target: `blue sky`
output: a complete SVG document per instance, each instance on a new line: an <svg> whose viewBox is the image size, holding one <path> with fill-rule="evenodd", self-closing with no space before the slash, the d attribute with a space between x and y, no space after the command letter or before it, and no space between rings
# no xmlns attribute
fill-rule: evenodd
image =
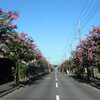
<svg viewBox="0 0 100 100"><path fill-rule="evenodd" d="M55 64L59 64L64 60L69 58L71 49L70 47L70 43L72 43L72 50L74 50L74 49L79 42L78 38L77 40L78 32L78 28L77 24L80 20L81 26L80 24L81 34L81 39L83 39L85 38L85 34L88 34L88 30L92 28L93 25L98 26L96 25L100 24L100 10L99 12L100 6L98 6L100 2L97 0L0 0L0 8L3 8L4 11L13 10L15 10L19 12L19 16L21 16L14 22L19 25L17 31L20 32L24 31L24 32L28 33L30 37L32 37L44 56L48 59L50 63ZM75 30L76 28L76 32Z"/></svg>

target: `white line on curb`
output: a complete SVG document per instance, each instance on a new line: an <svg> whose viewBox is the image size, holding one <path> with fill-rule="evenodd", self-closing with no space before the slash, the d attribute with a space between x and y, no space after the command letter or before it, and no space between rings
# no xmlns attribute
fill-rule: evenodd
<svg viewBox="0 0 100 100"><path fill-rule="evenodd" d="M60 99L59 95L56 95L56 100L60 100Z"/></svg>

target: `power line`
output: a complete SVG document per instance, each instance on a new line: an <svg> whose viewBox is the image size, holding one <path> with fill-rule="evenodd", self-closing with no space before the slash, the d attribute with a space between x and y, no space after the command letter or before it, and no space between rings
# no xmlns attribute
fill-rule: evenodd
<svg viewBox="0 0 100 100"><path fill-rule="evenodd" d="M80 14L76 21L79 19L80 19L81 22L82 18L84 18L86 14L89 10L91 6L91 3L92 5L94 0L92 0L90 3L89 0L86 0L86 1ZM74 35L73 42L75 40L77 35L79 34L77 32L76 36L75 34ZM82 15L84 16L81 16L87 6L88 8L86 10L84 14ZM90 5L89 6L88 5L89 2ZM73 32L75 33L76 31ZM79 17L80 17L81 18L79 18Z"/></svg>
<svg viewBox="0 0 100 100"><path fill-rule="evenodd" d="M79 15L76 19L74 23L75 25L76 23L80 18L83 12L87 5L89 0L86 0L86 1Z"/></svg>
<svg viewBox="0 0 100 100"><path fill-rule="evenodd" d="M74 25L78 22L79 18L83 27L93 16L92 15L97 12L97 10L100 4L99 0L86 0L84 4L80 13L74 22L73 26L72 27L71 33L69 37L69 39L67 39L67 45L69 43L70 45L68 46L72 45L73 41L74 43L76 39L76 37L79 33L77 31L77 27ZM78 28L79 30L81 29L79 28ZM80 38L81 40L81 37ZM70 40L71 41L69 41L69 40Z"/></svg>
<svg viewBox="0 0 100 100"><path fill-rule="evenodd" d="M87 17L86 15L86 18L82 21L83 23L83 27L88 21L89 23L89 19L90 21L92 17L93 19L93 17L97 12L97 10L100 4L99 0L97 0L97 1L89 13Z"/></svg>
<svg viewBox="0 0 100 100"><path fill-rule="evenodd" d="M91 8L91 5L93 4L94 0L91 1L89 7L87 8L88 9L88 11L85 12L81 19L83 24L84 23L85 26L85 24L92 15L97 9L100 3L99 0L96 1L96 3L92 6L92 8ZM77 38L74 38L73 42ZM89 10L91 8L91 10ZM85 15L87 15L86 17ZM91 11L89 12L89 11ZM91 14L91 16L90 15ZM83 20L82 19L83 18ZM87 19L87 18L89 18ZM85 6L86 6L86 5ZM87 12L88 12L88 13ZM92 14L91 13L92 13ZM86 19L87 19L87 20ZM86 21L85 20L86 20Z"/></svg>
<svg viewBox="0 0 100 100"><path fill-rule="evenodd" d="M82 22L82 18L84 20L86 16L91 8L91 6L95 0L90 0L92 1L88 3L90 4L86 6L88 6L83 15L83 17L82 15L80 19L81 23L85 21L83 21Z"/></svg>
<svg viewBox="0 0 100 100"><path fill-rule="evenodd" d="M87 5L89 0L85 0L87 1L85 2L82 9L80 13L74 22L73 25L71 32L71 34L69 38L71 37L71 39L76 31L76 29L75 25L77 21L78 21L82 14L84 10Z"/></svg>

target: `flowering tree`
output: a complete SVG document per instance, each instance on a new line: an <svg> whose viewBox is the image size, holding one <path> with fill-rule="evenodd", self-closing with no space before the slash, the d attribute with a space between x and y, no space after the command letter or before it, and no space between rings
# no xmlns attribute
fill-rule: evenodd
<svg viewBox="0 0 100 100"><path fill-rule="evenodd" d="M99 71L100 73L100 25L96 27L93 26L93 29L88 32L91 34L92 46L90 49L90 51L92 51L93 58L96 66L98 66Z"/></svg>
<svg viewBox="0 0 100 100"><path fill-rule="evenodd" d="M3 39L2 43L3 43L1 46L2 50L1 48L2 51L5 55L6 56L9 54L10 55L16 58L15 59L15 60L20 59L25 59L27 57L27 54L30 54L29 58L31 56L31 52L33 55L34 51L35 46L36 48L35 44L32 44L33 40L31 38L27 38L25 37L27 34L23 32L19 34L15 32L14 31L13 35L5 34L2 35L2 39ZM24 57L25 55L26 57Z"/></svg>
<svg viewBox="0 0 100 100"><path fill-rule="evenodd" d="M18 13L15 11L10 11L4 12L2 8L0 8L0 58L6 57L7 58L12 58L16 63L16 83L19 83L19 63L21 63L23 61L28 62L34 60L32 61L36 61L37 65L41 67L44 67L48 65L48 63L44 57L42 55L39 50L40 49L37 49L35 44L33 42L35 41L30 37L26 37L29 35L23 32L19 33L18 34L15 30L17 27L17 25L13 23L13 19L14 20L18 18Z"/></svg>
<svg viewBox="0 0 100 100"><path fill-rule="evenodd" d="M17 29L17 25L13 23L13 19L14 20L18 18L18 13L15 11L10 11L4 12L2 8L0 8L0 40L2 38L2 34L12 34L12 32L13 32L16 27Z"/></svg>
<svg viewBox="0 0 100 100"><path fill-rule="evenodd" d="M36 47L35 44L31 43L34 42L31 38L25 36L29 35L23 32L19 34L15 32L14 31L13 35L5 34L2 35L3 38L3 42L1 43L3 43L1 47L1 50L4 56L7 57L8 57L8 56L16 61L17 74L16 72L17 76L16 74L17 79L17 83L19 81L18 72L19 68L18 70L19 66L18 65L22 60L25 61L29 61L33 59L34 59L35 47Z"/></svg>
<svg viewBox="0 0 100 100"><path fill-rule="evenodd" d="M3 35L8 34L9 34L10 37L15 30L13 30L17 28L17 25L13 23L13 19L14 20L18 18L18 13L15 11L10 11L4 12L2 8L0 8L0 46L2 44L3 40ZM0 59L1 57L2 59L3 55L0 51ZM4 49L1 50L4 52L6 52L6 50ZM9 40L5 41L7 42L8 41L9 43Z"/></svg>
<svg viewBox="0 0 100 100"><path fill-rule="evenodd" d="M61 69L61 73L63 70L66 74L72 71L70 70L73 70L74 64L73 60L69 59L70 60L66 60L63 62L58 66L57 65L57 69Z"/></svg>
<svg viewBox="0 0 100 100"><path fill-rule="evenodd" d="M73 51L72 54L73 58L72 58L77 65L78 63L78 67L80 65L82 67L86 67L88 72L88 68L91 66L95 65L99 66L100 62L100 25L96 27L93 27L93 29L89 31L89 34L86 39L83 40L79 42L81 43L77 46L76 51ZM89 77L89 71L88 73L88 79Z"/></svg>

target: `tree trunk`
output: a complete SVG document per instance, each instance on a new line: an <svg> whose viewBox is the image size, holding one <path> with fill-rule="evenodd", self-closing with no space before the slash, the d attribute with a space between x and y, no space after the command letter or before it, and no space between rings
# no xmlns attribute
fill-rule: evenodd
<svg viewBox="0 0 100 100"><path fill-rule="evenodd" d="M19 85L19 69L20 65L19 67L20 60L17 60L16 63L16 85Z"/></svg>
<svg viewBox="0 0 100 100"><path fill-rule="evenodd" d="M19 67L17 63L16 70L16 85L19 85Z"/></svg>
<svg viewBox="0 0 100 100"><path fill-rule="evenodd" d="M98 66L98 71L100 74L100 63Z"/></svg>
<svg viewBox="0 0 100 100"><path fill-rule="evenodd" d="M77 74L78 78L81 78L80 70L78 66L77 68Z"/></svg>
<svg viewBox="0 0 100 100"><path fill-rule="evenodd" d="M90 71L87 65L87 82L90 82Z"/></svg>
<svg viewBox="0 0 100 100"><path fill-rule="evenodd" d="M61 71L62 73L62 69L61 67Z"/></svg>
<svg viewBox="0 0 100 100"><path fill-rule="evenodd" d="M91 77L94 78L94 71L92 67L91 70Z"/></svg>

